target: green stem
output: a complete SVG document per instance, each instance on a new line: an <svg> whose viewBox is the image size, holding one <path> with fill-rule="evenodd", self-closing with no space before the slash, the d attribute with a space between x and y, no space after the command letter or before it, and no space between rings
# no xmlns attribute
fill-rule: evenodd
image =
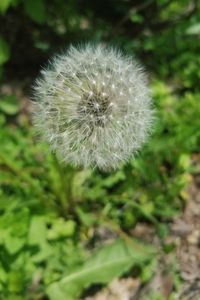
<svg viewBox="0 0 200 300"><path fill-rule="evenodd" d="M65 213L70 211L68 210L73 206L74 202L73 191L73 186L74 176L76 172L76 169L69 165L62 167L60 163L58 161L55 155L53 155L54 165L59 175L60 185L59 183L58 189L56 192L57 195L61 206L61 209L64 210Z"/></svg>

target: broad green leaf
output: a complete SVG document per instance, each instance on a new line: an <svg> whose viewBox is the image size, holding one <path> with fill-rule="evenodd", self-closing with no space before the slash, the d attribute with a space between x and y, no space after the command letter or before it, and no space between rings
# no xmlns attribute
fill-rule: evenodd
<svg viewBox="0 0 200 300"><path fill-rule="evenodd" d="M28 240L29 238L29 244L32 245L36 245L38 246L38 250L36 252L32 257L32 261L36 262L40 262L45 260L46 258L52 254L52 249L50 245L48 243L46 239L47 239L47 231L45 219L43 216L36 216L31 219L31 221L29 233Z"/></svg>
<svg viewBox="0 0 200 300"><path fill-rule="evenodd" d="M147 247L138 243L136 244L129 243L122 240L118 240L110 245L105 246L99 250L83 264L84 265L74 272L66 276L59 281L51 284L47 289L47 293L51 300L74 300L78 298L82 291L84 289L95 283L106 283L110 282L113 278L121 276L125 272L129 270L133 265L139 265L151 259L154 252L151 247Z"/></svg>
<svg viewBox="0 0 200 300"><path fill-rule="evenodd" d="M189 169L191 165L191 159L189 155L184 153L182 153L179 158L179 166L185 171L189 170Z"/></svg>
<svg viewBox="0 0 200 300"><path fill-rule="evenodd" d="M1 111L8 115L14 115L19 112L20 108L19 106L19 102L15 96L13 95L9 96L5 96L0 98L0 111Z"/></svg>
<svg viewBox="0 0 200 300"><path fill-rule="evenodd" d="M34 44L35 47L44 51L46 51L50 48L50 44L47 42L42 41L38 41L36 40Z"/></svg>
<svg viewBox="0 0 200 300"><path fill-rule="evenodd" d="M7 235L5 239L5 245L7 250L10 254L14 254L18 252L25 244L25 242L26 242L24 238L14 237L16 236Z"/></svg>
<svg viewBox="0 0 200 300"><path fill-rule="evenodd" d="M31 19L38 23L43 24L46 19L46 11L45 7L44 2L43 0L26 0L25 2L24 0L24 5L25 11L29 16Z"/></svg>
<svg viewBox="0 0 200 300"><path fill-rule="evenodd" d="M5 270L3 265L1 261L0 264L0 283L5 283L6 279L7 281L7 276L8 274L6 270Z"/></svg>
<svg viewBox="0 0 200 300"><path fill-rule="evenodd" d="M13 1L11 0L0 0L0 13L4 14L9 7Z"/></svg>
<svg viewBox="0 0 200 300"><path fill-rule="evenodd" d="M45 218L42 216L35 216L31 218L29 233L28 239L29 237L29 244L32 245L41 245L45 243L46 241L47 231L46 227Z"/></svg>
<svg viewBox="0 0 200 300"><path fill-rule="evenodd" d="M130 20L134 23L142 23L144 19L142 15L138 14L135 14L134 11L131 15L130 13Z"/></svg>
<svg viewBox="0 0 200 300"><path fill-rule="evenodd" d="M186 30L186 33L189 35L200 35L200 23L196 23L198 24L195 24L190 27Z"/></svg>
<svg viewBox="0 0 200 300"><path fill-rule="evenodd" d="M8 290L11 292L19 292L23 290L24 274L21 272L15 271L11 271L13 272L9 273L8 278Z"/></svg>
<svg viewBox="0 0 200 300"><path fill-rule="evenodd" d="M24 208L17 212L8 212L4 214L0 217L0 244L4 245L9 254L13 255L14 254L15 254L25 245L26 241L27 227L29 219L29 214L28 209Z"/></svg>
<svg viewBox="0 0 200 300"><path fill-rule="evenodd" d="M6 122L6 118L4 114L0 114L0 126L4 125Z"/></svg>
<svg viewBox="0 0 200 300"><path fill-rule="evenodd" d="M59 218L52 224L52 228L48 230L48 239L51 240L52 240L65 237L69 237L73 235L75 231L76 223L72 220L65 221L63 218Z"/></svg>
<svg viewBox="0 0 200 300"><path fill-rule="evenodd" d="M15 294L11 294L11 296L10 294L6 300L24 300L24 297L23 296L19 296Z"/></svg>
<svg viewBox="0 0 200 300"><path fill-rule="evenodd" d="M0 38L0 65L1 65L8 61L8 60L10 56L10 48L7 42L1 37ZM0 2L1 4L1 0Z"/></svg>

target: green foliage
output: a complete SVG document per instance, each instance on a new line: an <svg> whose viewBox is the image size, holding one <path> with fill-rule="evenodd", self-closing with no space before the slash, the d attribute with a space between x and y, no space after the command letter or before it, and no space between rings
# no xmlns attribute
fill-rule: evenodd
<svg viewBox="0 0 200 300"><path fill-rule="evenodd" d="M8 60L10 56L10 51L9 46L5 40L1 37L0 38L0 65L1 65L8 61Z"/></svg>
<svg viewBox="0 0 200 300"><path fill-rule="evenodd" d="M6 11L12 3L14 1L12 0L1 0L0 3L0 13L2 14L6 12Z"/></svg>
<svg viewBox="0 0 200 300"><path fill-rule="evenodd" d="M56 48L65 47L68 43L86 40L110 42L120 47L131 54L136 54L151 71L151 85L156 111L156 118L154 132L148 143L140 153L122 168L112 173L103 173L96 170L75 170L58 166L57 162L45 144L41 143L33 131L27 112L29 105L18 93L7 92L3 84L0 94L0 296L2 300L43 299L66 299L66 293L68 298L77 299L85 289L96 284L107 284L112 278L128 274L131 267L144 283L150 279L155 269L158 255L152 252L148 245L134 242L134 247L129 244L134 227L141 221L153 225L159 237L164 241L168 234L168 222L180 212L188 199L187 188L192 179L192 175L199 171L195 160L198 155L200 143L200 122L199 81L200 77L199 10L188 5L188 1L144 1L138 6L131 1L107 2L103 5L99 2L89 2L54 0L49 2L42 0L15 1L1 0L0 4L2 30L0 41L0 65L4 67L4 76L1 81L7 82L13 77L18 82L22 72L26 78L35 76L34 66L38 71L41 65ZM102 237L95 232L105 227L112 232L111 236L120 236L120 240L112 242L108 245L102 245ZM163 244L164 253L173 252L173 245ZM11 26L10 19L13 19L20 33ZM162 299L161 295L152 295L150 299Z"/></svg>
<svg viewBox="0 0 200 300"><path fill-rule="evenodd" d="M197 23L191 26L187 29L186 33L190 35L199 35L200 33L200 23Z"/></svg>
<svg viewBox="0 0 200 300"><path fill-rule="evenodd" d="M46 10L45 5L43 0L34 0L36 1L29 0L25 0L24 3L25 13L34 21L40 24L44 23L46 19Z"/></svg>
<svg viewBox="0 0 200 300"><path fill-rule="evenodd" d="M14 115L18 113L20 109L19 107L17 98L13 95L9 96L5 96L1 97L0 107L0 111L8 115Z"/></svg>
<svg viewBox="0 0 200 300"><path fill-rule="evenodd" d="M91 257L78 269L74 272L70 273L59 281L50 285L47 289L47 293L51 300L66 300L66 294L69 300L77 299L84 288L86 288L90 285L96 283L108 283L112 279L121 275L128 270L135 264L138 265L142 264L148 260L152 255L154 253L150 247L145 247L145 249L137 244L133 243L133 245L131 241L125 243L123 240L119 240L109 245L105 246L97 252Z"/></svg>

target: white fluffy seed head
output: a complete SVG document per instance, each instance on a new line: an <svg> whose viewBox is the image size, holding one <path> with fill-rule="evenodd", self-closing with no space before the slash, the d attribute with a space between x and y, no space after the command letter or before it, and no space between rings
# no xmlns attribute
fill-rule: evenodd
<svg viewBox="0 0 200 300"><path fill-rule="evenodd" d="M41 76L36 82L34 89L34 122L40 132L49 143L52 149L63 162L72 164L77 166L92 167L96 166L104 170L117 168L121 162L128 160L142 145L146 140L149 133L153 117L153 112L149 90L147 86L147 81L142 67L134 60L129 57L123 55L117 50L101 46L96 46L86 45L77 49L71 46L67 52L54 58L47 69L41 71Z"/></svg>

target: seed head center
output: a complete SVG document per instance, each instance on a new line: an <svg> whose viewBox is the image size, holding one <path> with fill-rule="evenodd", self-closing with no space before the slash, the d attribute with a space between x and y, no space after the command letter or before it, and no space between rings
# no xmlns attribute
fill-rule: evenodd
<svg viewBox="0 0 200 300"><path fill-rule="evenodd" d="M113 109L112 105L110 105L110 100L106 93L89 92L89 93L83 95L79 103L78 108L78 112L81 116L83 118L88 117L94 125L103 127L107 121L109 116L111 113Z"/></svg>

